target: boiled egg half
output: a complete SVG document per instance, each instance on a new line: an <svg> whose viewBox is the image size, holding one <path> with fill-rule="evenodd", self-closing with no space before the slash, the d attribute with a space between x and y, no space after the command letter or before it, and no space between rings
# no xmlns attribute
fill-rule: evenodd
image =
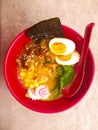
<svg viewBox="0 0 98 130"><path fill-rule="evenodd" d="M80 55L79 53L75 51L75 43L71 40L64 38L52 38L54 39L50 40L49 45L50 51L56 55L55 59L58 64L63 65L73 65L77 63L78 61L79 63Z"/></svg>
<svg viewBox="0 0 98 130"><path fill-rule="evenodd" d="M66 60L68 56L63 56L57 57L57 55L55 59L58 64L63 65L73 65L77 63L78 61L79 63L80 56L78 52L74 51L75 52L71 53L69 57L71 57L67 60Z"/></svg>
<svg viewBox="0 0 98 130"><path fill-rule="evenodd" d="M54 38L52 39L51 39L49 43L49 47L51 52L57 55L67 55L71 53L75 50L75 43L72 41L68 39L64 38Z"/></svg>

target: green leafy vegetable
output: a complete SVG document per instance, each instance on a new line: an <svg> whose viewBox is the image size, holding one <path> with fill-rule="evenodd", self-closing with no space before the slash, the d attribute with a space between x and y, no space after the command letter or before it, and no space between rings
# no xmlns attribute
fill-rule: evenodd
<svg viewBox="0 0 98 130"><path fill-rule="evenodd" d="M74 70L72 66L68 66L64 65L65 66L59 66L57 69L57 86L56 86L59 90L61 93L62 88L67 85L71 82L74 76Z"/></svg>

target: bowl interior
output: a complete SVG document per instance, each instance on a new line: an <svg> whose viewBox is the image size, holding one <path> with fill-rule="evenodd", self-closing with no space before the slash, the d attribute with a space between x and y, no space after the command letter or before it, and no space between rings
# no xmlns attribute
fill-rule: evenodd
<svg viewBox="0 0 98 130"><path fill-rule="evenodd" d="M5 58L4 67L4 73L6 82L9 89L12 94L21 104L30 109L38 112L49 113L53 113L62 111L67 109L71 107L79 101L85 94L89 88L94 74L94 62L92 54L90 50L89 48L87 59L86 66L86 68L85 75L83 83L79 92L73 97L69 99L66 99L63 97L57 100L51 101L34 101L26 97L25 98L26 89L23 87L18 78L16 66L16 58L17 56L21 51L24 47L24 45L30 41L30 39L26 37L25 32L27 30L25 30L17 36L11 44L8 50ZM82 44L83 40L83 38L76 32L70 28L62 25L62 26L64 33L65 37L70 39L74 41L76 44L77 51L81 53L81 49L79 45ZM89 68L89 63L91 66L90 70Z"/></svg>

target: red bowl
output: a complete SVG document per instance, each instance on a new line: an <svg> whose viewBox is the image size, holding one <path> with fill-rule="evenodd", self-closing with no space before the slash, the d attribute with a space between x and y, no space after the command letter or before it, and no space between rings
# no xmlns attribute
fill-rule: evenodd
<svg viewBox="0 0 98 130"><path fill-rule="evenodd" d="M94 71L95 69L93 56L90 49L88 51L87 60L86 64L85 75L81 88L76 95L69 99L63 97L59 99L52 101L38 101L40 100L35 101L26 97L25 96L26 91L24 87L22 85L17 77L16 60L17 55L18 55L23 48L26 43L30 41L30 39L26 37L25 32L27 30L25 30L17 36L11 44L6 54L4 64L4 72L5 80L7 84L8 88L12 94L16 99L19 102L26 107L32 110L43 113L54 113L63 111L68 109L75 105L77 102L81 100L88 90L90 88L92 80L94 75ZM76 44L77 51L81 52L81 49L79 45L82 44L83 40L83 39L77 32L66 26L62 25L62 27L64 31L65 37L70 39L74 41ZM90 64L90 68L89 66Z"/></svg>

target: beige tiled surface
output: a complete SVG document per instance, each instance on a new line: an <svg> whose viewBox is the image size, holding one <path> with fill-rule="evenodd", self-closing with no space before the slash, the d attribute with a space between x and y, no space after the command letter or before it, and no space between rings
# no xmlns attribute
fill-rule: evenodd
<svg viewBox="0 0 98 130"><path fill-rule="evenodd" d="M0 56L1 60L0 65L1 72L0 85L0 130L40 130L38 129L45 130L97 130L98 128L98 89L97 85L98 85L98 51L97 39L98 39L97 35L98 33L98 0L1 0L1 12L0 19L1 23L0 38L1 49L0 50ZM26 28L39 21L45 19L49 18L57 16L61 18L62 24L69 26L80 33L83 36L85 26L90 22L95 22L95 26L93 32L90 47L93 53L95 61L96 68L95 72L95 76L92 84L90 89L87 93L86 95L77 105L70 109L66 111L60 113L49 115L37 113L26 108L16 101L10 93L6 86L5 82L3 78L3 61L5 53L10 43L17 34Z"/></svg>

